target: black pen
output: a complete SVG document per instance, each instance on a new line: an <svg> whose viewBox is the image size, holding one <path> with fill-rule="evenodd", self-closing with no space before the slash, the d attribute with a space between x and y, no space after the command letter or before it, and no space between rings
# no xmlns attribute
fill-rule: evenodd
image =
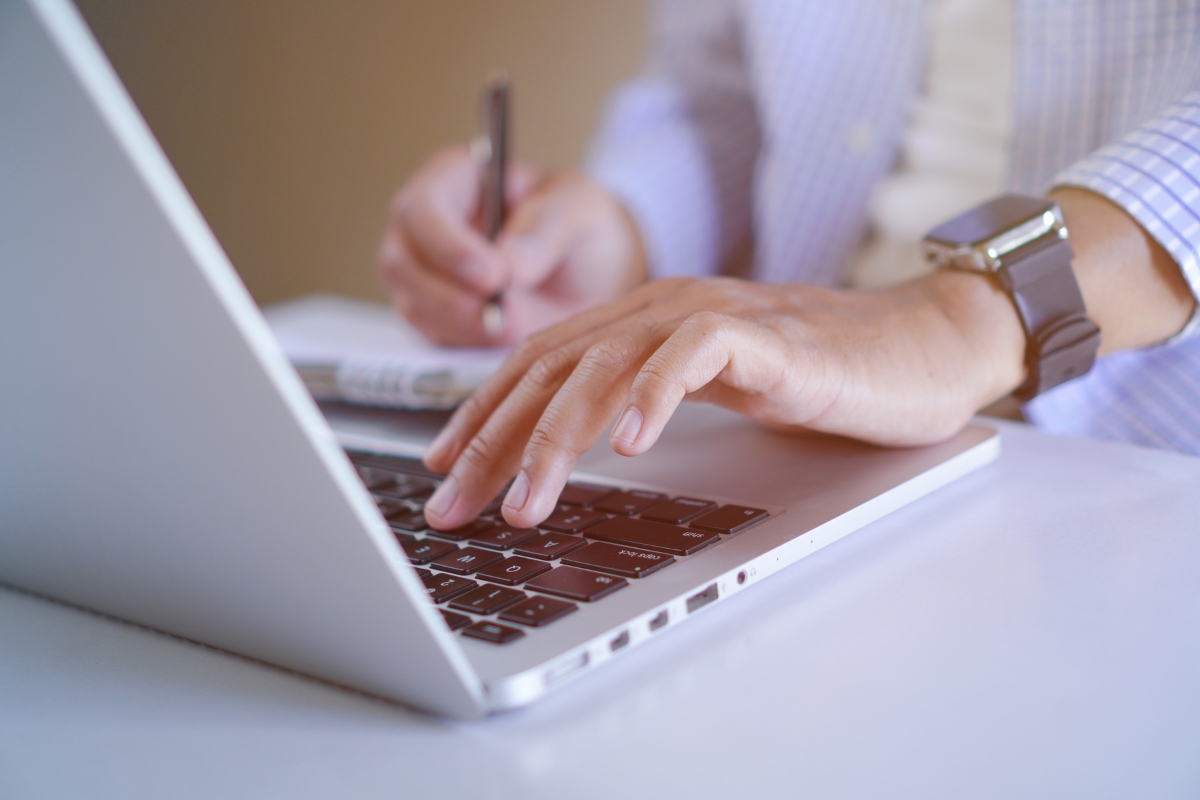
<svg viewBox="0 0 1200 800"><path fill-rule="evenodd" d="M505 191L505 178L508 144L509 79L503 72L497 72L488 77L484 92L484 126L483 137L486 144L486 157L483 164L481 184L481 220L483 232L490 241L495 241L503 226L506 214ZM489 336L498 337L504 328L502 304L504 291L500 290L488 298L482 310L482 323Z"/></svg>

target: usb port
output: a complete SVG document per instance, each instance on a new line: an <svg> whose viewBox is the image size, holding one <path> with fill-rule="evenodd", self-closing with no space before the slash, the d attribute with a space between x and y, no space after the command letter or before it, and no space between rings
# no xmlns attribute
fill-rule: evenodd
<svg viewBox="0 0 1200 800"><path fill-rule="evenodd" d="M669 620L669 614L668 610L664 609L651 620L649 624L649 630L652 632L661 628L667 624Z"/></svg>
<svg viewBox="0 0 1200 800"><path fill-rule="evenodd" d="M718 587L715 582L707 587L701 592L689 598L686 604L687 610L689 614L693 613L700 608L714 601L718 598Z"/></svg>
<svg viewBox="0 0 1200 800"><path fill-rule="evenodd" d="M629 644L630 640L630 631L624 631L610 642L610 650L614 652L623 648Z"/></svg>

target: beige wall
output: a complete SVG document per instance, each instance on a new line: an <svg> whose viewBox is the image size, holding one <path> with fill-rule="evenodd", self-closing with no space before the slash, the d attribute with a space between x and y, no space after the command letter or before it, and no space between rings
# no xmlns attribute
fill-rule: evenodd
<svg viewBox="0 0 1200 800"><path fill-rule="evenodd" d="M391 2L296 2L292 0L175 0L78 0L81 9L257 302L266 303L311 291L333 291L381 299L373 264L385 207L394 190L439 143L469 140L478 126L478 95L484 75L493 67L506 67L514 80L515 152L558 167L578 163L606 95L617 82L635 72L641 60L645 18L644 0L398 0Z"/></svg>

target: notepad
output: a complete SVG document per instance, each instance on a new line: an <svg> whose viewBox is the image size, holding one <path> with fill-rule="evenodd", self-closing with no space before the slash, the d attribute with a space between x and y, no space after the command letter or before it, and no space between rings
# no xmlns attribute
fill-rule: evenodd
<svg viewBox="0 0 1200 800"><path fill-rule="evenodd" d="M315 399L338 399L365 405L411 409L447 409L455 407L499 367L507 353L506 349L443 348L430 342L389 307L332 295L313 295L267 307L263 313L284 350Z"/></svg>

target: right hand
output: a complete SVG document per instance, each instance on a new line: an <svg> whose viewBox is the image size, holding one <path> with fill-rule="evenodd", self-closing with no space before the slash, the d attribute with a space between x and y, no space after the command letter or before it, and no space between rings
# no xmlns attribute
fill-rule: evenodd
<svg viewBox="0 0 1200 800"><path fill-rule="evenodd" d="M513 344L535 331L561 321L585 309L619 297L647 279L645 259L637 229L625 209L608 192L580 172L545 172L523 161L511 165L507 179L507 220L496 242L489 242L477 228L481 168L466 147L449 147L438 152L395 194L379 255L380 273L398 311L429 339L445 345L486 346ZM482 324L482 310L489 297L503 291L504 327L497 337L490 336Z"/></svg>

